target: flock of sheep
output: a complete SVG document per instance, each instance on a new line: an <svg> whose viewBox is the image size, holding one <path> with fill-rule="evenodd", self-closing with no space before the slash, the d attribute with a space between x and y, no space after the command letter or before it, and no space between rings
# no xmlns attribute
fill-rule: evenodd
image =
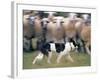
<svg viewBox="0 0 100 80"><path fill-rule="evenodd" d="M32 38L37 38L37 43L39 39L40 40L43 40L47 42L49 42L53 41L55 43L63 43L67 42L71 39L72 39L77 43L79 48L78 49L79 52L85 52L89 54L90 56L91 50L91 15L88 13L78 13L66 12L66 17L61 15L57 15L57 12L38 11L32 11L28 10L27 12L23 11L23 38L24 42L23 45L24 49L29 50L30 48Z"/></svg>

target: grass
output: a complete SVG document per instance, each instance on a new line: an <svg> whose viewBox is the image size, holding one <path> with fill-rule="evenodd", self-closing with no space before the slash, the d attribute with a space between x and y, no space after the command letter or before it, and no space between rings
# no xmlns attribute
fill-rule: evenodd
<svg viewBox="0 0 100 80"><path fill-rule="evenodd" d="M56 62L56 57L57 57L54 53L51 60L51 64L48 64L47 61L47 57L43 57L45 58L41 61L38 61L37 63L33 65L32 62L35 57L36 56L38 52L36 51L32 51L34 52L24 52L23 55L23 69L34 69L38 68L36 69L41 68L48 68L63 67L75 67L86 66L90 66L91 64L91 60L89 55L84 53L71 53L72 58L74 59L74 63L71 62L66 59L66 56L62 57L61 61L58 65Z"/></svg>

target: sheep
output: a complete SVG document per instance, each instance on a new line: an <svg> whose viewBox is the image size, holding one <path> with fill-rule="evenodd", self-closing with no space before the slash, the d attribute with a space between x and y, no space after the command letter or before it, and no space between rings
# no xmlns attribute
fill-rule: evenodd
<svg viewBox="0 0 100 80"><path fill-rule="evenodd" d="M53 40L51 41L55 41L53 42L57 43L61 42L59 43L63 42L63 38L64 32L63 28L61 24L61 22L63 18L64 17L58 16L56 17L54 17L52 21L50 21L47 25L47 29L49 33L48 35L52 36L49 38Z"/></svg>
<svg viewBox="0 0 100 80"><path fill-rule="evenodd" d="M83 47L85 46L85 49L87 53L90 54L90 50L89 50L89 47L91 46L91 24L90 24L90 21L88 20L88 15L84 15L84 18L77 18L77 21L75 25L75 27L77 32L78 38L77 40L78 40L78 42L80 43L81 46L83 46ZM82 50L84 52L83 49ZM83 16L83 15L82 15ZM89 22L88 21L89 21ZM88 24L87 24L88 23Z"/></svg>
<svg viewBox="0 0 100 80"><path fill-rule="evenodd" d="M23 18L23 27L24 35L27 39L31 39L35 37L36 35L35 34L39 33L41 29L41 21L38 15L36 16L32 16L28 14L26 15L24 15Z"/></svg>
<svg viewBox="0 0 100 80"><path fill-rule="evenodd" d="M41 20L43 19L41 19L39 14L36 13L33 17L31 14L27 14L23 15L23 35L25 39L24 40L25 44L24 42L24 46L26 43L26 41L28 45L27 44L26 47L27 50L27 47L29 45L32 43L29 43L32 39L33 38L41 39L42 37L42 29ZM28 49L29 48L31 47L28 47ZM29 41L28 42L28 40L29 40Z"/></svg>
<svg viewBox="0 0 100 80"><path fill-rule="evenodd" d="M31 40L34 36L35 38L35 33L33 25L29 23L31 22L30 17L32 15L28 14L24 14L26 15L23 15L23 48L25 51L29 51L30 50L32 45L31 44Z"/></svg>
<svg viewBox="0 0 100 80"><path fill-rule="evenodd" d="M70 20L71 19L65 19L62 25L63 25L64 31L65 29L65 34L66 38L72 38L76 35L76 31L74 26L75 24L75 22Z"/></svg>
<svg viewBox="0 0 100 80"><path fill-rule="evenodd" d="M34 23L33 21L34 25L35 35L37 38L41 37L42 29L41 25L42 27L41 22L41 20L39 16L37 14L35 17Z"/></svg>
<svg viewBox="0 0 100 80"><path fill-rule="evenodd" d="M61 24L60 24L63 18L62 16L52 17L52 20L49 19L49 18L44 18L42 19L43 24L45 25L47 31L46 31L46 40L47 42L50 42L50 41L55 41L55 42L58 42L59 41L60 42L63 36L63 28L61 27ZM60 41L59 40L60 40Z"/></svg>
<svg viewBox="0 0 100 80"><path fill-rule="evenodd" d="M82 28L81 34L81 38L84 42L86 51L90 56L91 52L90 50L91 44L91 27L89 26L85 26Z"/></svg>
<svg viewBox="0 0 100 80"><path fill-rule="evenodd" d="M75 38L76 34L75 23L76 23L75 19L77 18L77 14L73 13L70 13L68 17L63 19L63 21L62 25L64 29L65 35L65 39L66 43L68 40L73 38L76 43L76 38L75 40L76 36Z"/></svg>
<svg viewBox="0 0 100 80"><path fill-rule="evenodd" d="M89 54L90 53L87 47L91 46L90 45L90 27L89 29L85 26L89 26L88 27L90 26L85 23L85 22L87 18L85 16L85 19L77 17L77 14L73 13L70 13L68 17L66 18L64 18L62 25L65 31L64 35L65 33L65 40L66 42L70 40L71 39L72 39L77 43L79 47L78 46L78 51L83 52L85 51L84 49L84 45L85 45L86 52ZM87 33L87 37L85 37L86 35ZM86 30L86 34L85 32Z"/></svg>

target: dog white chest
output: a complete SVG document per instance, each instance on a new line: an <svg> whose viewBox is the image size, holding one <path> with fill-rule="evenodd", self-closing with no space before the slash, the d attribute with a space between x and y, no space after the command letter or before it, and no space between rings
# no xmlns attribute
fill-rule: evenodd
<svg viewBox="0 0 100 80"><path fill-rule="evenodd" d="M56 48L54 43L50 43L50 47L51 51L56 51Z"/></svg>

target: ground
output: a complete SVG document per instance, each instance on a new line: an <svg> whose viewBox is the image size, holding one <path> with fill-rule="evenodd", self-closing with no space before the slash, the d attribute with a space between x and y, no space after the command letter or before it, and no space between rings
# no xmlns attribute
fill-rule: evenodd
<svg viewBox="0 0 100 80"><path fill-rule="evenodd" d="M41 68L48 68L63 67L77 67L86 66L90 66L91 64L91 62L90 55L89 55L85 53L79 53L71 52L71 55L74 60L74 62L73 63L67 60L66 57L67 56L62 57L61 61L58 65L56 62L56 57L58 57L54 54L51 60L51 64L49 64L47 63L47 59L46 55L42 61L38 61L37 63L33 65L32 62L35 57L36 56L38 52L36 51L32 51L34 52L24 52L23 55L23 69L34 69L38 68L36 69Z"/></svg>

